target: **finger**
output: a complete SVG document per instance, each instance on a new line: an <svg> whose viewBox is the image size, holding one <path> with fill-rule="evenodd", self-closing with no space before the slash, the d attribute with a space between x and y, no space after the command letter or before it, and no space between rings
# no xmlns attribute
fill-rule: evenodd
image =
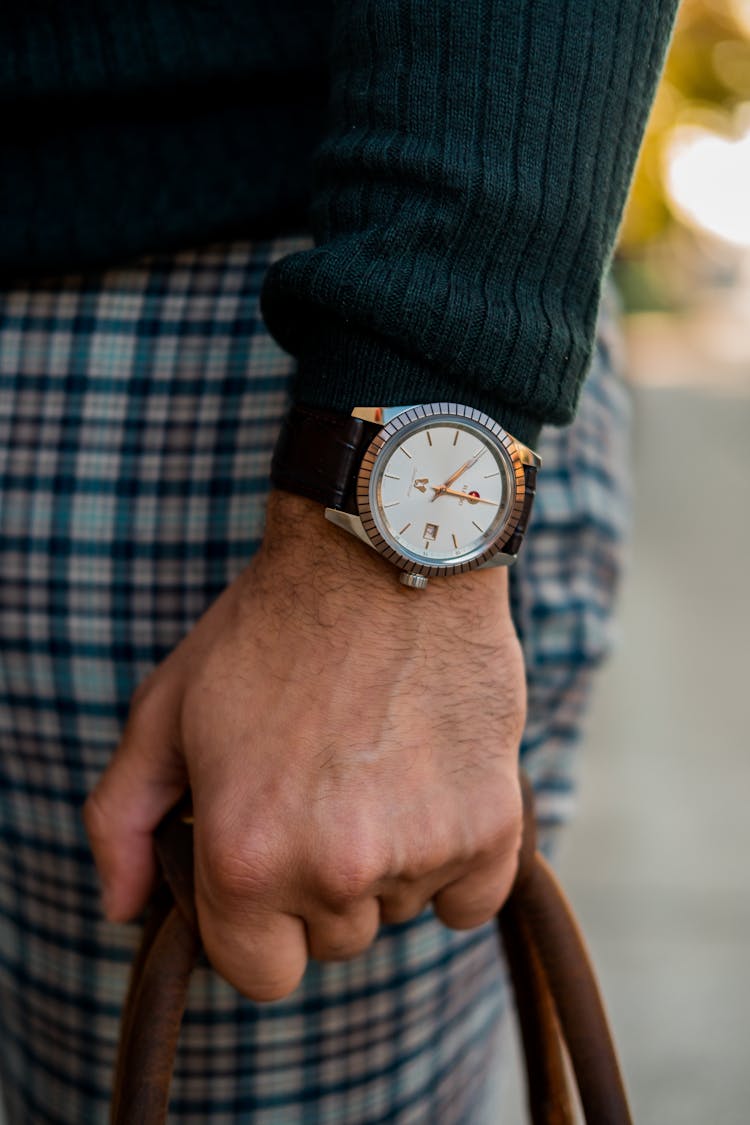
<svg viewBox="0 0 750 1125"><path fill-rule="evenodd" d="M380 894L380 918L382 923L392 925L401 924L417 917L426 909L439 888L434 886L421 886L417 888L412 888Z"/></svg>
<svg viewBox="0 0 750 1125"><path fill-rule="evenodd" d="M174 711L169 700L160 695L141 702L142 696L136 698L121 740L108 767L84 805L83 819L101 881L104 912L110 921L127 921L143 910L153 888L157 871L152 832L163 816L181 796L187 784L185 766L177 745Z"/></svg>
<svg viewBox="0 0 750 1125"><path fill-rule="evenodd" d="M305 918L307 929L309 956L319 961L338 961L351 959L366 951L376 939L380 923L380 908L377 898L368 897L340 914L324 910L307 912Z"/></svg>
<svg viewBox="0 0 750 1125"><path fill-rule="evenodd" d="M378 895L381 903L380 912L381 921L386 924L400 924L417 917L427 908L433 898L443 887L452 883L466 868L466 860L455 860L446 863L419 877L409 876L400 876L382 881L378 889Z"/></svg>
<svg viewBox="0 0 750 1125"><path fill-rule="evenodd" d="M460 930L474 928L492 919L508 897L514 880L517 865L515 856L510 859L506 856L501 859L496 858L474 867L468 872L439 890L433 898L435 914L449 927Z"/></svg>
<svg viewBox="0 0 750 1125"><path fill-rule="evenodd" d="M258 1003L269 1002L285 998L298 987L307 966L307 942L304 922L296 916L268 911L238 911L230 917L217 911L202 893L196 896L200 932L206 954L216 971L246 997Z"/></svg>
<svg viewBox="0 0 750 1125"><path fill-rule="evenodd" d="M239 815L233 805L237 800L237 788L219 790L206 805L204 788L194 786L195 809L194 844L195 895L201 936L208 956L218 973L252 1001L265 1002L284 998L297 988L307 965L307 941L304 921L294 912L289 884L290 874L296 867L294 855L286 849L287 839L274 834L253 814L250 800L239 800Z"/></svg>

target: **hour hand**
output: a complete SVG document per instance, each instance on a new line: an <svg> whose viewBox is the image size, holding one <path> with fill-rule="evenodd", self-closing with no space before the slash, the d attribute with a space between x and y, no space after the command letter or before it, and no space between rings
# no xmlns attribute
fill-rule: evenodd
<svg viewBox="0 0 750 1125"><path fill-rule="evenodd" d="M459 497L473 503L479 503L494 504L494 501L464 492L455 490L441 486L441 490L446 494Z"/></svg>

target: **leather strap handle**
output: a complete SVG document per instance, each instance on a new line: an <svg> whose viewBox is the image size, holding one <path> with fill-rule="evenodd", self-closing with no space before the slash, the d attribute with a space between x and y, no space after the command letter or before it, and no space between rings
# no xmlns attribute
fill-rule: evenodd
<svg viewBox="0 0 750 1125"><path fill-rule="evenodd" d="M186 796L162 821L155 835L157 853L164 879L153 897L138 952L132 966L128 992L122 1016L110 1119L114 1125L154 1125L166 1122L169 1090L190 977L201 950L201 945L194 899L192 827L188 823L191 807L190 797Z"/></svg>
<svg viewBox="0 0 750 1125"><path fill-rule="evenodd" d="M566 1046L587 1125L632 1125L616 1054L591 962L571 909L548 865L536 850L531 786L524 778L524 831L517 876L512 893L498 916L498 931L505 948L517 1003L525 1053L530 1118L534 1125L571 1125L574 1120L561 1047ZM139 951L133 963L123 1017L110 1120L113 1125L165 1125L170 1083L190 975L201 950L194 900L192 830L187 822L191 803L188 794L164 819L156 832L156 845L164 879L152 902Z"/></svg>
<svg viewBox="0 0 750 1125"><path fill-rule="evenodd" d="M536 825L533 806L534 802L531 784L522 772L521 781L524 816L519 868L513 892L497 916L498 936L505 955L513 988L523 1046L528 1106L532 1125L576 1125L563 1056L562 1042L553 999L548 987L543 965L531 937L521 904L516 896L521 872L529 869L536 859Z"/></svg>
<svg viewBox="0 0 750 1125"><path fill-rule="evenodd" d="M553 1024L559 1024L559 1039L568 1053L586 1123L590 1125L633 1125L613 1040L591 959L569 903L547 861L536 849L536 823L533 814L533 793L527 777L521 775L524 804L524 829L517 876L511 895L498 916L498 926L507 954L523 1038L530 1114L533 1125L565 1125L574 1120L561 1059L553 1050Z"/></svg>

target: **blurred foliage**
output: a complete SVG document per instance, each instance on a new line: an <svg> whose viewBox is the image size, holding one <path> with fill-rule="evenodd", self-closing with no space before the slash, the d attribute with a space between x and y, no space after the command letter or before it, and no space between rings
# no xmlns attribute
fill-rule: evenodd
<svg viewBox="0 0 750 1125"><path fill-rule="evenodd" d="M665 70L649 122L620 236L619 256L632 263L630 271L620 269L620 278L626 289L640 289L646 305L658 304L659 270L649 265L645 251L655 243L654 252L660 253L664 242L680 236L680 222L670 209L665 186L665 156L671 135L676 126L687 124L703 125L715 132L732 135L738 110L750 101L750 0L683 0Z"/></svg>

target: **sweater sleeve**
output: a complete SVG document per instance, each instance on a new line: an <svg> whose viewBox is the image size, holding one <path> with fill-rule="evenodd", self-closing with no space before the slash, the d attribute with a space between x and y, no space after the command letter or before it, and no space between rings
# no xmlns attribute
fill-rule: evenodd
<svg viewBox="0 0 750 1125"><path fill-rule="evenodd" d="M263 289L263 310L270 332L297 359L294 395L297 401L344 411L358 405L458 401L485 410L519 438L533 444L542 423L569 423L591 358L602 278L609 262L645 124L667 47L678 0L336 0L330 56L330 98L327 131L315 155L311 218L315 247L283 258L270 269Z"/></svg>

